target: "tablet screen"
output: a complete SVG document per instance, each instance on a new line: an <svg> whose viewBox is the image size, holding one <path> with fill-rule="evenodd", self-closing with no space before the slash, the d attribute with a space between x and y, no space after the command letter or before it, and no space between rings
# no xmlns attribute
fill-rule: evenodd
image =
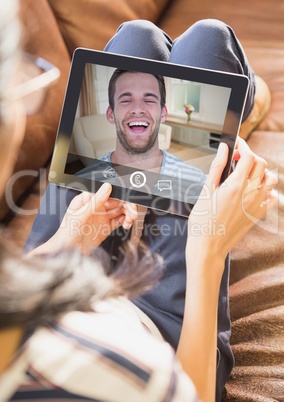
<svg viewBox="0 0 284 402"><path fill-rule="evenodd" d="M243 76L124 56L84 49L77 49L73 56L68 84L52 161L49 180L59 185L85 191L96 192L103 182L111 182L113 189L111 197L132 202L155 209L181 215L188 216L200 194L205 192L204 183L220 141L226 142L229 146L230 156L222 178L226 178L230 170L232 155L242 115L248 84L247 78Z"/></svg>

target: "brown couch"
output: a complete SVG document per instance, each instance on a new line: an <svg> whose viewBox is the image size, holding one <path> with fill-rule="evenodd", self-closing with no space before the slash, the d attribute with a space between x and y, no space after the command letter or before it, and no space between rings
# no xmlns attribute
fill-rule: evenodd
<svg viewBox="0 0 284 402"><path fill-rule="evenodd" d="M61 69L61 79L50 89L42 110L35 116L29 117L24 142L16 164L15 173L8 185L6 195L0 203L0 220L10 229L9 236L17 246L22 247L26 240L46 185L46 175L53 147L68 75L71 54L76 47L82 46L101 50L121 22L132 19L149 19L165 30L174 39L195 21L205 18L216 18L225 21L233 28L243 45L253 68L267 83L271 92L271 105L268 113L249 138L248 143L256 153L267 159L269 168L274 170L279 178L279 208L270 213L265 221L255 226L232 252L231 287L232 344L236 360L236 365L226 388L225 401L284 401L284 229L283 216L284 192L284 9L282 0L258 1L239 0L236 4L226 0L204 0L200 1L180 0L114 0L110 1L94 0L21 0L23 24L25 28L25 46L29 52L45 57Z"/></svg>

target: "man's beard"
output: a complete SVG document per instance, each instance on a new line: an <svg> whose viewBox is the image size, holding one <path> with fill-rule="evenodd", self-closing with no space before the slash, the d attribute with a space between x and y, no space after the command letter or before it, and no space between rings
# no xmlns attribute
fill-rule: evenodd
<svg viewBox="0 0 284 402"><path fill-rule="evenodd" d="M133 146L129 143L120 126L119 123L116 123L116 130L118 139L122 146L129 154L133 155L138 154L142 154L147 152L152 148L156 141L159 132L159 128L160 124L156 124L156 125L152 134L148 139L147 143L143 145L137 146Z"/></svg>

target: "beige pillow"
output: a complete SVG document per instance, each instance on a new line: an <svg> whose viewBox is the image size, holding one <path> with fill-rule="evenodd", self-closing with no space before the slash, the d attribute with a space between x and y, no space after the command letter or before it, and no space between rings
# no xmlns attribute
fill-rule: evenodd
<svg viewBox="0 0 284 402"><path fill-rule="evenodd" d="M70 53L72 53L76 47L85 47L98 50L102 50L108 41L113 35L121 23L128 20L139 19L146 19L153 22L157 22L161 14L170 0L113 0L109 1L95 0L48 0L51 7L56 17L63 36Z"/></svg>

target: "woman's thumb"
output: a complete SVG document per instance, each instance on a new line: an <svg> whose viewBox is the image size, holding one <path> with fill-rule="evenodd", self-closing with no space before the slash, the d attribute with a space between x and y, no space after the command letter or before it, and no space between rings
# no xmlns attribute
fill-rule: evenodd
<svg viewBox="0 0 284 402"><path fill-rule="evenodd" d="M108 199L111 193L112 189L112 187L110 183L106 182L102 184L102 185L99 189L95 194L95 196L96 204L99 205L104 204Z"/></svg>
<svg viewBox="0 0 284 402"><path fill-rule="evenodd" d="M215 188L219 186L222 174L228 160L228 154L229 152L228 145L223 142L221 142L218 148L217 153L211 164L210 170L206 181L208 185L209 184L214 186Z"/></svg>

